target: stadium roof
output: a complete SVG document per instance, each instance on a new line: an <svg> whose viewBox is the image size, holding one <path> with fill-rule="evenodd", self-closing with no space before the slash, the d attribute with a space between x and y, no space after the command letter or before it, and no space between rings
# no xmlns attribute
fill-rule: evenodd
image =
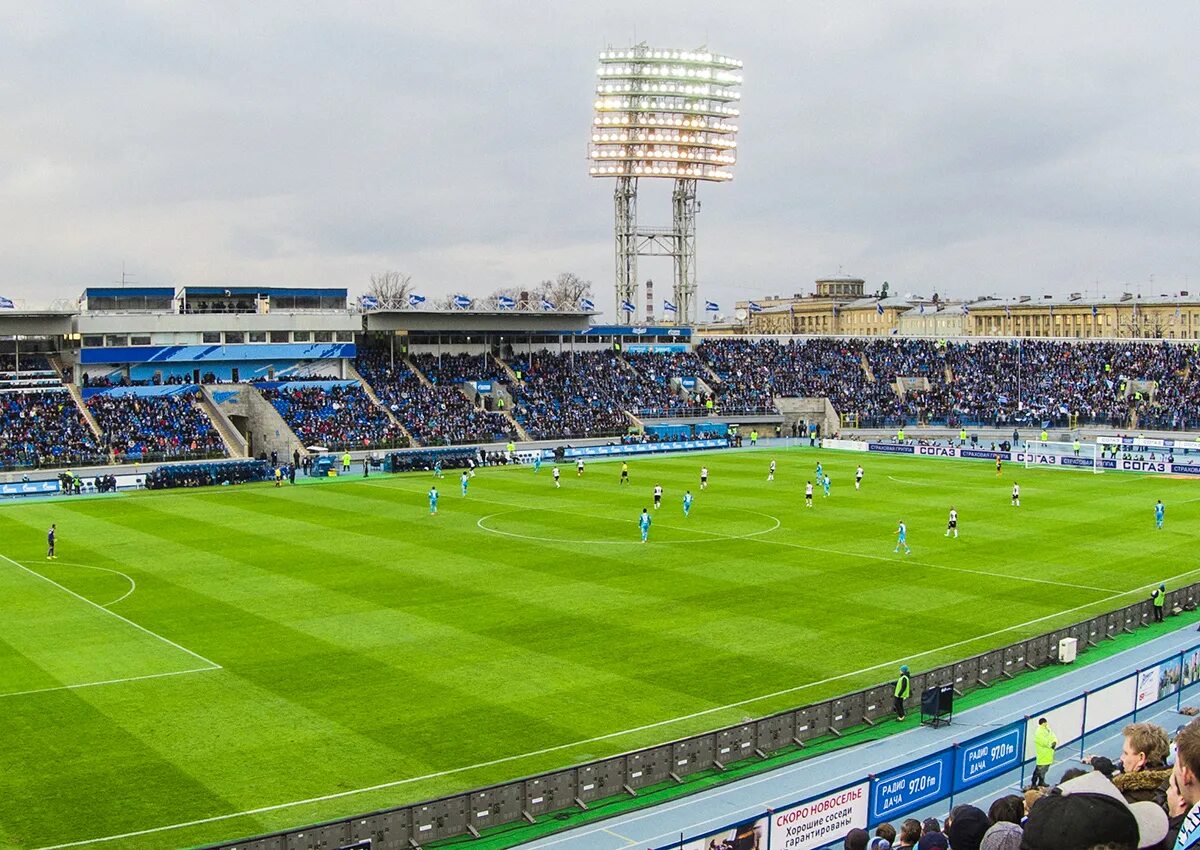
<svg viewBox="0 0 1200 850"><path fill-rule="evenodd" d="M73 332L73 319L77 311L73 310L31 309L2 309L0 313L0 336L53 336L66 335Z"/></svg>
<svg viewBox="0 0 1200 850"><path fill-rule="evenodd" d="M489 311L457 310L434 311L426 310L374 310L364 314L364 326L367 331L434 333L438 332L457 333L566 333L573 334L590 329L593 313L548 311L538 312L505 310Z"/></svg>

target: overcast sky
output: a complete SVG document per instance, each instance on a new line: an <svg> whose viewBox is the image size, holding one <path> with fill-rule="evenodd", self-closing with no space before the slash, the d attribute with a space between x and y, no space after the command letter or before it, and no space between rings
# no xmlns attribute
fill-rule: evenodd
<svg viewBox="0 0 1200 850"><path fill-rule="evenodd" d="M601 2L272 3L0 2L0 294L35 306L121 280L122 263L136 285L338 285L360 293L374 271L409 272L429 297L459 291L475 296L573 271L594 282L599 307L612 310L612 182L588 177L587 151L598 51L640 42L682 49L706 46L745 61L737 177L727 185L701 184L697 247L700 297L719 301L811 290L813 278L844 272L905 292L965 297L986 294L1200 290L1200 3L1180 2L813 3ZM641 223L669 224L669 181L642 181ZM670 261L642 260L641 272L668 294Z"/></svg>

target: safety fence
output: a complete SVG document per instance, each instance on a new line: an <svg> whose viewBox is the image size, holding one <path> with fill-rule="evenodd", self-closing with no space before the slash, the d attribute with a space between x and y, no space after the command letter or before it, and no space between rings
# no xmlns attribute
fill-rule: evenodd
<svg viewBox="0 0 1200 850"><path fill-rule="evenodd" d="M220 845L220 850L331 850L370 840L373 850L412 850L426 844L524 822L535 824L568 809L579 811L654 788L683 783L696 774L724 771L738 763L767 758L892 717L892 685L888 683L687 738L567 768L423 802ZM737 848L800 850L823 847L852 828L889 820L939 801L1022 764L1033 746L1024 720L893 770L805 798L791 806L684 840L687 850L705 850L714 835L766 829L768 844L734 843ZM912 692L950 683L959 694L1058 662L1059 640L1074 637L1080 652L1152 622L1155 608L1148 599L1111 612L911 676ZM1189 685L1200 677L1200 646L1136 674L1046 710L1063 746L1077 737L1176 693L1185 674ZM1165 609L1195 610L1200 599L1200 582L1166 593ZM1175 690L1162 691L1161 683L1174 683Z"/></svg>

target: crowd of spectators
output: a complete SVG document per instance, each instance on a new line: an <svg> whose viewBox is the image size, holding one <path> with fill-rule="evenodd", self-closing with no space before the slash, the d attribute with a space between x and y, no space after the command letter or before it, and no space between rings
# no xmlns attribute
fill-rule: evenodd
<svg viewBox="0 0 1200 850"><path fill-rule="evenodd" d="M510 368L522 375L523 381L515 389L515 415L533 439L602 437L628 433L631 422L626 413L652 404L665 392L648 381L642 380L612 352L577 352L555 353L543 351L526 358L515 358L509 362Z"/></svg>
<svg viewBox="0 0 1200 850"><path fill-rule="evenodd" d="M43 392L0 392L0 463L4 468L66 466L103 462L108 458L72 398L64 389Z"/></svg>
<svg viewBox="0 0 1200 850"><path fill-rule="evenodd" d="M377 447L398 447L408 444L401 431L380 407L369 398L361 387L355 384L327 388L317 387L263 388L260 392L278 411L304 445L315 445L333 449L357 449Z"/></svg>
<svg viewBox="0 0 1200 850"><path fill-rule="evenodd" d="M728 402L768 407L779 396L828 397L839 412L857 414L860 427L888 427L908 423L1005 426L1040 423L1062 426L1072 423L1131 428L1135 421L1139 428L1188 428L1200 426L1200 384L1194 373L1200 362L1196 349L1159 342L1075 342L1044 340L957 342L889 338L885 339L745 340L705 340L696 351L721 379L720 395Z"/></svg>
<svg viewBox="0 0 1200 850"><path fill-rule="evenodd" d="M1200 802L1200 719L1178 729L1174 743L1160 725L1138 721L1124 726L1122 752L1112 757L1099 755L1083 757L1083 766L1065 769L1055 787L1040 783L1025 790L1023 795L1007 794L994 799L986 812L972 805L955 805L944 821L907 819L897 828L890 824L880 824L872 834L863 829L852 829L843 840L845 850L1119 850L1170 850L1175 847L1192 847L1200 835L1200 817L1190 817L1189 810Z"/></svg>
<svg viewBox="0 0 1200 850"><path fill-rule="evenodd" d="M426 385L404 360L392 361L388 352L379 350L360 350L355 366L371 385L380 399L416 440L425 445L446 445L506 441L516 436L509 420L501 414L485 410L465 395L457 384L463 380L478 380L483 378L469 361L480 363L480 357L442 357L444 370L438 368L428 355L414 358L424 368L432 368L440 379L431 386Z"/></svg>
<svg viewBox="0 0 1200 850"><path fill-rule="evenodd" d="M99 394L91 396L85 403L102 431L104 444L118 462L128 459L170 459L215 457L226 454L226 447L207 414L195 405L195 392L181 392L173 395L145 396Z"/></svg>

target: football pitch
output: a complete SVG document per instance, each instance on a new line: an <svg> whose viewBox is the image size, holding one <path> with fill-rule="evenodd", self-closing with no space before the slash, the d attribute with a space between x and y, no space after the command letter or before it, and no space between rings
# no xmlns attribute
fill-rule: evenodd
<svg viewBox="0 0 1200 850"><path fill-rule="evenodd" d="M481 469L462 497L457 470L446 471L436 517L429 511L430 474L360 477L274 488L271 484L0 504L0 783L0 847L188 847L383 808L609 755L752 718L890 679L901 661L924 669L1142 599L1162 580L1173 588L1199 578L1200 483L1157 476L1006 468L998 479L991 463L885 457L794 448L632 459L629 485L618 484L620 463L562 464L562 488L554 488L550 465ZM805 508L803 492L819 460L832 477L831 493ZM894 554L895 528L905 521L912 555ZM58 560L45 559L45 531L58 525ZM644 506L653 514L648 543L641 545L637 519ZM950 507L958 510L960 538L944 537ZM1166 528L1154 529L1154 500L1167 504ZM666 489L661 510L651 507L655 484ZM696 499L687 518L680 503L687 488ZM1021 507L1009 504L1013 481L1021 484ZM866 470L861 492L852 483L859 461ZM709 487L699 490L700 466L710 468ZM778 460L776 481L766 481L770 459Z"/></svg>

